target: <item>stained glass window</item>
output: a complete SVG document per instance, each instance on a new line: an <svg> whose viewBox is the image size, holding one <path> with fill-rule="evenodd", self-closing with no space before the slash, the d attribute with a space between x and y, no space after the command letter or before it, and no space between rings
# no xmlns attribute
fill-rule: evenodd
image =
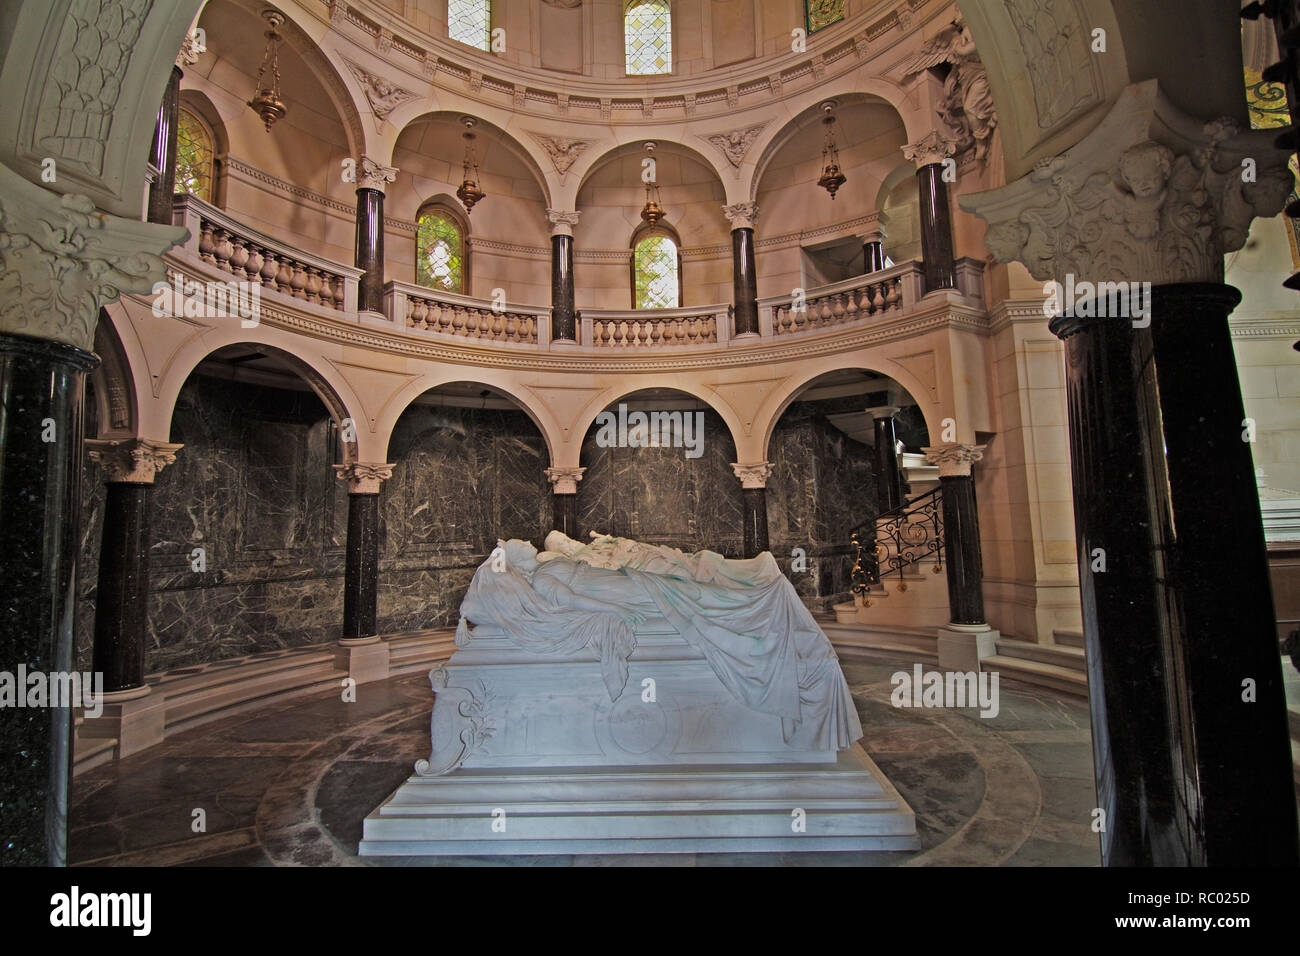
<svg viewBox="0 0 1300 956"><path fill-rule="evenodd" d="M672 68L671 47L671 12L668 0L629 0L625 9L624 29L625 35L626 73L630 75L649 75L670 73Z"/></svg>
<svg viewBox="0 0 1300 956"><path fill-rule="evenodd" d="M486 51L490 50L490 16L491 4L490 0L448 0L448 24L449 38Z"/></svg>
<svg viewBox="0 0 1300 956"><path fill-rule="evenodd" d="M678 257L676 243L666 235L656 234L642 239L636 243L634 254L635 286L635 305L637 309L674 308L679 305Z"/></svg>
<svg viewBox="0 0 1300 956"><path fill-rule="evenodd" d="M460 224L448 213L435 208L422 211L417 220L416 278L418 284L445 292L462 293L464 273L464 240Z"/></svg>
<svg viewBox="0 0 1300 956"><path fill-rule="evenodd" d="M808 32L812 33L843 19L845 10L845 0L806 0L806 16Z"/></svg>
<svg viewBox="0 0 1300 956"><path fill-rule="evenodd" d="M181 108L178 113L176 162L174 191L194 195L205 201L211 201L211 191L214 149L212 136L200 119L188 110Z"/></svg>

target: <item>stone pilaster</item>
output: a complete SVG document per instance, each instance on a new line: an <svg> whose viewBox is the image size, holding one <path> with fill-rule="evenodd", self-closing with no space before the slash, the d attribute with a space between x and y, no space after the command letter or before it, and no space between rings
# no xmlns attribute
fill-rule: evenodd
<svg viewBox="0 0 1300 956"><path fill-rule="evenodd" d="M551 226L552 266L552 321L551 342L566 345L576 344L577 332L577 320L574 273L574 251L573 228L579 220L579 212L548 209L547 213Z"/></svg>
<svg viewBox="0 0 1300 956"><path fill-rule="evenodd" d="M393 475L393 464L354 462L334 467L338 477L349 483L349 507L345 565L343 626L337 656L358 684L388 677L388 648L377 635L377 594L379 567L379 494L382 483Z"/></svg>
<svg viewBox="0 0 1300 956"><path fill-rule="evenodd" d="M1277 215L1292 185L1285 152L1272 146L1273 131L1238 131L1230 119L1207 123L1181 113L1151 81L1130 86L1098 127L1074 147L1000 190L963 197L962 206L989 221L986 244L1000 261L1020 260L1045 286L1051 330L1065 341L1073 487L1098 793L1109 822L1101 843L1107 865L1296 865L1298 858L1294 783L1265 549L1250 450L1242 438L1244 412L1226 320L1240 293L1223 284L1223 255L1243 246L1252 218ZM1242 780L1249 780L1248 812L1243 810Z"/></svg>
<svg viewBox="0 0 1300 956"><path fill-rule="evenodd" d="M734 319L733 338L758 336L759 332L754 231L758 210L755 202L744 202L722 207L732 227L733 267L733 301Z"/></svg>
<svg viewBox="0 0 1300 956"><path fill-rule="evenodd" d="M573 538L578 538L577 523L577 484L582 478L586 468L574 466L554 466L546 468L546 475L553 488L553 529L559 530Z"/></svg>
<svg viewBox="0 0 1300 956"><path fill-rule="evenodd" d="M363 155L357 165L357 200L355 254L354 266L366 270L358 281L358 310L381 312L384 280L384 198L386 184L394 182L398 170L394 167L385 166Z"/></svg>
<svg viewBox="0 0 1300 956"><path fill-rule="evenodd" d="M769 461L749 464L731 463L735 476L742 481L743 540L744 558L752 558L769 549L769 540L765 489L766 481L774 467Z"/></svg>
<svg viewBox="0 0 1300 956"><path fill-rule="evenodd" d="M956 280L952 216L946 183L943 177L945 161L952 157L956 149L956 143L933 131L919 142L902 147L905 157L916 164L920 213L920 228L926 293L938 290L956 288Z"/></svg>
<svg viewBox="0 0 1300 956"><path fill-rule="evenodd" d="M92 350L99 309L123 292L147 293L165 274L160 254L186 237L186 230L116 217L100 212L86 195L53 193L27 181L0 163L0 352L0 489L0 580L4 581L4 602L0 622L0 660L6 670L23 663L29 671L64 672L72 670L81 471L84 374L99 363ZM0 833L0 866L66 863L66 814L70 773L72 709L57 706L47 711L0 707Z"/></svg>

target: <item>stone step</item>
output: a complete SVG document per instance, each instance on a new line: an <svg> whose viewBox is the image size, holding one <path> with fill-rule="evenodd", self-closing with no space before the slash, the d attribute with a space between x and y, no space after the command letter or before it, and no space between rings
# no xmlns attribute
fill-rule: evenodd
<svg viewBox="0 0 1300 956"><path fill-rule="evenodd" d="M1086 673L1086 662L1084 649L1079 646L1040 644L1007 638L999 638L996 643L998 655L1060 666Z"/></svg>
<svg viewBox="0 0 1300 956"><path fill-rule="evenodd" d="M881 652L910 659L937 660L937 631L933 628L911 628L903 626L875 626L858 623L823 623L822 629L836 650L853 653L872 652Z"/></svg>
<svg viewBox="0 0 1300 956"><path fill-rule="evenodd" d="M1081 631L1062 629L1057 629L1052 632L1057 645L1072 646L1072 647L1083 648L1085 645L1084 635Z"/></svg>
<svg viewBox="0 0 1300 956"><path fill-rule="evenodd" d="M511 769L461 769L440 777L412 777L365 820L359 856L435 855L778 851L783 850L915 849L918 845L914 814L858 744L828 763ZM802 810L807 832L793 830L794 809ZM504 831L493 832L494 818L504 822Z"/></svg>
<svg viewBox="0 0 1300 956"><path fill-rule="evenodd" d="M1000 654L981 659L980 666L982 672L997 672L1003 677L1068 693L1086 695L1088 688L1086 673L1074 669L1037 661L1004 656Z"/></svg>

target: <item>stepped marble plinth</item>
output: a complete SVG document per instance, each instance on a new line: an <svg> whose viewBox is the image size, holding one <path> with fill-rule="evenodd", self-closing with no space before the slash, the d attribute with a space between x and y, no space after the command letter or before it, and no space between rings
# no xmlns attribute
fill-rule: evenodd
<svg viewBox="0 0 1300 956"><path fill-rule="evenodd" d="M389 799L365 819L360 856L915 849L917 845L914 813L858 744L839 752L787 746L779 716L757 712L734 699L702 655L659 617L637 628L637 647L628 660L629 677L621 695L611 702L596 653L588 650L560 658L524 651L498 630L478 626L445 666L430 673L437 695L432 721L433 753Z"/></svg>

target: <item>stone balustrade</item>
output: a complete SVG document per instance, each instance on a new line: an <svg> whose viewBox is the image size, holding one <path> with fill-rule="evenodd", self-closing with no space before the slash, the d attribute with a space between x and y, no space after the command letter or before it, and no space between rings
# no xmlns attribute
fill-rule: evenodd
<svg viewBox="0 0 1300 956"><path fill-rule="evenodd" d="M592 347L622 349L642 347L667 347L726 344L730 326L728 305L724 303L702 307L646 310L613 310L581 309L582 326L581 343Z"/></svg>
<svg viewBox="0 0 1300 956"><path fill-rule="evenodd" d="M344 322L384 327L391 333L431 342L457 340L498 348L552 351L550 306L508 303L442 292L411 283L391 281L384 285L383 312L357 312L357 281L363 271L296 249L243 224L193 195L176 197L174 222L190 229L190 240L168 255L172 269L184 270L186 259L196 264L192 277L211 278L213 270L238 280L260 283L262 291L324 308ZM567 343L567 350L598 353L709 350L751 347L789 336L902 317L919 307L923 288L922 263L916 260L805 292L800 310L794 294L760 299L760 336L733 340L731 307L725 303L685 308L645 310L581 309L577 344ZM982 307L983 263L961 258L957 263L958 289L942 293Z"/></svg>
<svg viewBox="0 0 1300 956"><path fill-rule="evenodd" d="M240 281L259 283L264 289L343 313L355 314L357 307L357 279L363 272L296 249L235 220L222 211L192 195L181 195L175 199L173 223L190 229L190 238L184 247L191 255Z"/></svg>
<svg viewBox="0 0 1300 956"><path fill-rule="evenodd" d="M909 311L921 297L923 276L921 262L913 260L890 268L807 291L801 297L794 294L759 299L760 328L763 335L781 336L816 330Z"/></svg>
<svg viewBox="0 0 1300 956"><path fill-rule="evenodd" d="M549 330L550 307L518 304L494 304L490 301L435 290L412 284L392 281L386 284L384 290L385 313L395 326L407 331L431 333L439 336L505 343L535 345L544 338Z"/></svg>

